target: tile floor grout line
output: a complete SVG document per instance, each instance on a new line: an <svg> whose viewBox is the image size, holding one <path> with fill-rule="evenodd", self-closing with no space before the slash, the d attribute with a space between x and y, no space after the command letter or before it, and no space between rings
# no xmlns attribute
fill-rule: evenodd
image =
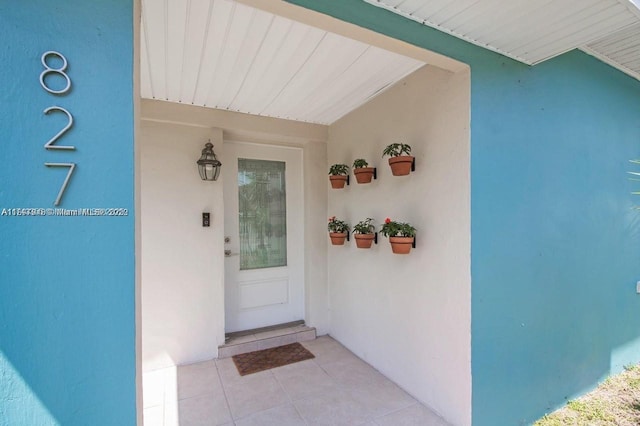
<svg viewBox="0 0 640 426"><path fill-rule="evenodd" d="M217 361L219 358L213 361L216 369L216 373L221 386L225 401L225 404L229 413L229 415L231 419L232 424L235 426L235 422L233 414L231 410L227 395L226 388L225 384L220 373L220 371L218 367L218 363Z"/></svg>
<svg viewBox="0 0 640 426"><path fill-rule="evenodd" d="M318 365L325 373L326 374L333 379L333 376L330 374L329 373L324 367L324 366L318 363ZM333 362L328 362L330 363L325 363L326 366L326 364L330 364ZM337 361L332 361L335 362Z"/></svg>
<svg viewBox="0 0 640 426"><path fill-rule="evenodd" d="M177 403L178 402L184 401L203 396L211 395L215 395L215 391L207 391L198 394L183 398L178 397L177 399Z"/></svg>
<svg viewBox="0 0 640 426"><path fill-rule="evenodd" d="M297 407L296 408L295 402L289 393L282 384L275 373L272 372L273 375L276 381L287 396L289 400L289 402L292 406L296 412L303 421L305 425L309 425L306 419L300 412ZM294 364L290 364L288 365L292 365ZM278 368L280 367L275 367Z"/></svg>
<svg viewBox="0 0 640 426"><path fill-rule="evenodd" d="M168 419L166 418L167 414L167 388L168 384L167 383L167 376L166 371L163 378L162 391L163 395L162 402L163 400L162 417L162 422L163 426L170 426L167 425ZM177 366L176 368L176 388L177 386ZM167 369L170 368L169 366Z"/></svg>
<svg viewBox="0 0 640 426"><path fill-rule="evenodd" d="M340 387L338 382L323 369L317 362L317 358L314 353L314 358L311 359L329 379L332 383L334 385L339 388ZM309 423L306 418L298 409L294 401L292 404L294 408L299 415L303 420L307 426L309 425ZM303 399L311 397L316 394L319 394L319 392L315 393L313 393L305 397L298 400L299 401L303 400ZM305 348L311 352L311 349L305 347Z"/></svg>
<svg viewBox="0 0 640 426"><path fill-rule="evenodd" d="M305 425L309 426L309 423L305 417L302 414L297 407L293 401L292 404L292 405L297 414L298 414L303 421Z"/></svg>
<svg viewBox="0 0 640 426"><path fill-rule="evenodd" d="M285 403L263 410L258 411L236 418L231 410L229 404L229 411L233 422L235 423L236 420L241 420L261 412L286 405ZM261 373L269 373L274 379L286 396L289 398L288 394L279 381L273 372L273 369L274 368L262 371ZM225 391L225 400L227 397ZM223 386L223 393L224 391L224 383ZM234 365L235 368L235 362ZM217 369L217 363L216 366ZM249 376L251 375L246 375ZM240 376L243 377L245 376ZM221 381L222 383L222 378Z"/></svg>
<svg viewBox="0 0 640 426"><path fill-rule="evenodd" d="M278 378L277 375L273 373L273 368L270 370L274 378L280 387L287 397L289 401L289 403L293 403L293 400L291 396L284 387ZM293 364L288 364L291 365Z"/></svg>
<svg viewBox="0 0 640 426"><path fill-rule="evenodd" d="M162 422L163 426L165 426L166 421L165 417L166 409L165 411L165 406L163 403L162 412Z"/></svg>
<svg viewBox="0 0 640 426"><path fill-rule="evenodd" d="M388 416L409 408L416 405L424 405L419 402L420 401L415 400L415 398L411 397L414 399L414 402L404 407L390 411L386 413L372 418L372 420L379 419L384 418L382 417Z"/></svg>
<svg viewBox="0 0 640 426"><path fill-rule="evenodd" d="M274 409L286 406L290 402L286 402L269 408L258 411L236 418L238 419L233 419L234 423L236 420L241 421L239 420L244 420L252 416Z"/></svg>

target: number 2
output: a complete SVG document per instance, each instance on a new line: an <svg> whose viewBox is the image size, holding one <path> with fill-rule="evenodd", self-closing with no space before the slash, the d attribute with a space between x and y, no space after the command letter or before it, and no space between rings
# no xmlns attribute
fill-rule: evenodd
<svg viewBox="0 0 640 426"><path fill-rule="evenodd" d="M53 145L64 133L70 129L73 124L73 118L71 114L65 109L61 107L56 106L52 106L45 109L43 114L47 114L52 111L60 111L66 114L68 119L67 125L48 141L44 146L47 149L74 150L75 150L75 146Z"/></svg>

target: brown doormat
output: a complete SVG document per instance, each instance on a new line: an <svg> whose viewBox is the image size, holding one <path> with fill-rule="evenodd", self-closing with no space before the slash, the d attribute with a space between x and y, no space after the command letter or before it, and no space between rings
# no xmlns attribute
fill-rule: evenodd
<svg viewBox="0 0 640 426"><path fill-rule="evenodd" d="M242 376L290 364L297 362L315 358L313 354L305 348L299 343L291 343L283 346L236 355L232 357L239 373Z"/></svg>

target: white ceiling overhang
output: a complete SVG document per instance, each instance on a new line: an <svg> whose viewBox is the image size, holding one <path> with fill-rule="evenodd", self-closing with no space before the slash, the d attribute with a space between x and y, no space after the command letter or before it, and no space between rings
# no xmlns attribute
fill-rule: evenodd
<svg viewBox="0 0 640 426"><path fill-rule="evenodd" d="M529 65L534 65L574 49L579 48L640 80L640 0L423 0L363 0L434 28Z"/></svg>
<svg viewBox="0 0 640 426"><path fill-rule="evenodd" d="M422 66L425 62L326 31L231 0L143 0L141 34L141 97L264 116L321 124L330 124L404 77Z"/></svg>
<svg viewBox="0 0 640 426"><path fill-rule="evenodd" d="M352 31L344 31L335 25L324 25L322 30L315 25L326 18L308 10L303 14L279 0L143 0L141 24L141 97L263 116L328 125L345 115L428 62L454 70L458 65L438 54L418 52L369 34L352 38ZM534 65L573 49L579 48L640 80L640 0L363 0L370 3L530 65Z"/></svg>

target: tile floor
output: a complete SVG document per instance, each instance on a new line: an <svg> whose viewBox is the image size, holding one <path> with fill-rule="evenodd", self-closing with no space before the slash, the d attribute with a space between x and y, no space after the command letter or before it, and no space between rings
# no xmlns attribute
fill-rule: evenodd
<svg viewBox="0 0 640 426"><path fill-rule="evenodd" d="M330 337L324 336L303 343L317 358L246 376L239 375L231 358L218 359L190 365L152 371L143 375L145 426L211 426L215 425L236 426L352 425L375 426L448 426L445 421Z"/></svg>

